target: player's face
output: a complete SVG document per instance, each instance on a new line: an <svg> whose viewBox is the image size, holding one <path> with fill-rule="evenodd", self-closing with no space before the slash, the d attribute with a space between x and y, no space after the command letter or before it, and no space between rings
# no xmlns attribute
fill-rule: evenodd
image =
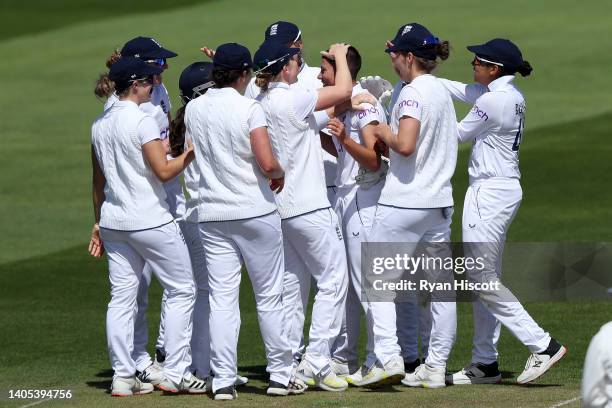
<svg viewBox="0 0 612 408"><path fill-rule="evenodd" d="M145 79L136 80L134 83L134 90L139 101L139 103L144 103L150 101L153 88L154 81L154 77L149 77Z"/></svg>
<svg viewBox="0 0 612 408"><path fill-rule="evenodd" d="M332 65L326 60L322 59L320 70L318 77L322 82L324 86L331 86L335 85L335 71Z"/></svg>
<svg viewBox="0 0 612 408"><path fill-rule="evenodd" d="M481 84L486 86L495 79L497 70L498 69L495 65L482 62L478 58L474 58L471 64L473 67L474 77L474 81Z"/></svg>
<svg viewBox="0 0 612 408"><path fill-rule="evenodd" d="M409 54L405 54L393 52L390 52L389 54L393 68L396 73L403 81L407 81L408 79L407 73L409 72L410 68Z"/></svg>

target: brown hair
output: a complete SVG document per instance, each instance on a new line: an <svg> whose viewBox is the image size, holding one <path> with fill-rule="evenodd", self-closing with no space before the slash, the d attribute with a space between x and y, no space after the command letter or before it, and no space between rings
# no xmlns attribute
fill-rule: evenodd
<svg viewBox="0 0 612 408"><path fill-rule="evenodd" d="M94 90L95 95L100 98L108 98L115 90L115 83L108 77L108 73L103 73L105 74L101 74L96 82ZM121 50L115 49L111 55L107 58L105 66L110 69L113 64L118 61L121 56L120 51Z"/></svg>
<svg viewBox="0 0 612 408"><path fill-rule="evenodd" d="M434 48L437 59L433 60L415 56L415 59L420 69L428 73L430 73L437 67L438 63L437 57L441 60L447 60L450 54L450 46L448 41L441 41L440 43L435 45Z"/></svg>
<svg viewBox="0 0 612 408"><path fill-rule="evenodd" d="M230 70L222 68L213 68L212 77L216 87L219 88L230 86L240 78L246 70Z"/></svg>
<svg viewBox="0 0 612 408"><path fill-rule="evenodd" d="M270 73L263 72L259 72L256 76L255 84L260 88L262 92L266 92L268 89L269 84L274 78L276 76Z"/></svg>
<svg viewBox="0 0 612 408"><path fill-rule="evenodd" d="M172 120L170 124L169 131L170 152L171 156L176 158L182 154L184 150L185 140L185 135L186 129L184 119L185 110L187 105L185 104L178 109L176 115Z"/></svg>

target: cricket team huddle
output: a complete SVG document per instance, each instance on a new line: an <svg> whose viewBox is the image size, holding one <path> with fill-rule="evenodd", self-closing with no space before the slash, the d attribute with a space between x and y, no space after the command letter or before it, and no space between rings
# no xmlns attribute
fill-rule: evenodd
<svg viewBox="0 0 612 408"><path fill-rule="evenodd" d="M449 58L449 45L418 23L403 24L384 49L398 78L395 86L378 76L358 77L363 58L355 47L337 42L321 53L320 67L309 67L304 60L302 31L292 22L278 21L267 27L263 42L253 55L241 44L228 43L201 51L213 61L196 61L183 70L179 82L182 105L172 119L170 99L161 75L176 54L149 37L135 37L107 59L108 72L100 76L94 92L106 101L103 112L92 125L92 150L94 225L88 252L97 258L107 253L111 294L106 320L108 349L114 374L110 395L126 396L150 393L156 388L168 393L213 393L215 401L237 399L236 389L249 380L237 374L237 346L240 327L239 290L243 265L252 284L269 377L268 396L303 394L309 387L332 391L397 384L413 387L441 388L450 385L501 383L497 347L501 325L505 325L532 353L516 382L526 384L538 379L568 352L534 321L518 301L507 302L499 293L482 289L473 303L474 337L471 361L461 371L447 374L446 365L458 330L455 301L370 301L362 289L361 246L362 242L449 243L453 204L451 178L455 171L459 143L472 142L468 186L462 218L462 241L488 243L484 246L466 246L464 251L487 251L487 266L477 279L499 281L505 237L522 201L518 155L527 111L524 97L513 83L516 73L527 76L533 70L512 41L498 38L466 48L474 54L472 85L433 76L439 61ZM154 359L148 352L147 303L152 274L163 286L160 326ZM358 345L362 312L365 316L367 338L365 361L359 361ZM316 291L307 341L303 335L311 283ZM452 100L474 105L465 118L458 120Z"/></svg>

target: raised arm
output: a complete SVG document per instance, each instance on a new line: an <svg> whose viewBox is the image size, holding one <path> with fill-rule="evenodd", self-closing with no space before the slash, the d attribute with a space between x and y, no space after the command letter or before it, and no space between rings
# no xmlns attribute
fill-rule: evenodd
<svg viewBox="0 0 612 408"><path fill-rule="evenodd" d="M438 78L441 83L450 93L452 98L459 101L466 103L474 104L477 99L485 93L489 91L487 87L483 85L477 83L467 84L461 82L448 80L443 78Z"/></svg>
<svg viewBox="0 0 612 408"><path fill-rule="evenodd" d="M335 85L318 89L318 96L315 111L326 109L339 104L350 99L353 86L351 77L347 62L346 55L349 45L343 44L332 44L329 51L326 55L334 59L336 64L335 77Z"/></svg>
<svg viewBox="0 0 612 408"><path fill-rule="evenodd" d="M491 94L487 94L478 99L470 111L461 122L457 123L458 138L460 143L470 141L480 134L481 134L492 128L495 124L497 117L496 113L498 109L496 105L489 96Z"/></svg>

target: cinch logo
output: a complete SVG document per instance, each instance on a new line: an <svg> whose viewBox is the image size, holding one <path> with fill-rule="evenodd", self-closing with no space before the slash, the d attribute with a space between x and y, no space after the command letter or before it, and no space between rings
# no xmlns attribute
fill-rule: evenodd
<svg viewBox="0 0 612 408"><path fill-rule="evenodd" d="M275 24L270 27L270 36L276 35L277 33L278 24Z"/></svg>
<svg viewBox="0 0 612 408"><path fill-rule="evenodd" d="M417 101L413 100L405 100L401 102L400 101L399 108L400 109L404 106L409 107L413 107L418 108L419 104Z"/></svg>
<svg viewBox="0 0 612 408"><path fill-rule="evenodd" d="M361 111L359 111L358 115L358 119L361 119L367 116L369 113L377 115L378 114L378 110L374 107Z"/></svg>
<svg viewBox="0 0 612 408"><path fill-rule="evenodd" d="M484 110L479 109L477 105L474 105L471 112L475 114L486 121L488 120L488 116Z"/></svg>
<svg viewBox="0 0 612 408"><path fill-rule="evenodd" d="M411 25L406 25L403 30L401 36L402 34L402 36L411 31L412 27Z"/></svg>

